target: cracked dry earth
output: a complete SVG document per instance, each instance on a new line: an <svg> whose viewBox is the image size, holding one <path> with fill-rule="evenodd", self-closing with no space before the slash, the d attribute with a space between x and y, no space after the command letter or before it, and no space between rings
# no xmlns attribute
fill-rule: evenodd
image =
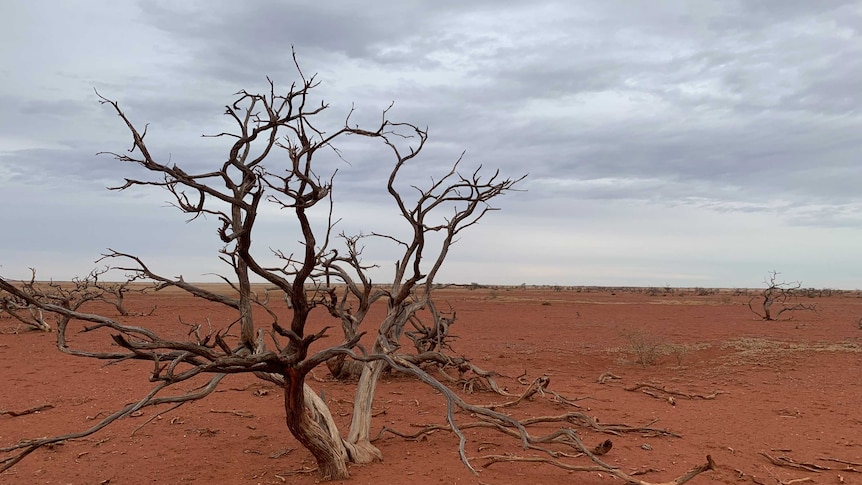
<svg viewBox="0 0 862 485"><path fill-rule="evenodd" d="M818 312L798 312L792 321L764 322L755 319L747 305L749 297L726 291L697 297L692 290L650 296L640 291L585 289L442 289L436 298L457 309L455 351L470 356L479 367L500 372L499 384L515 395L525 390L524 382L546 374L550 390L572 401L565 404L549 393L504 409L518 418L580 411L605 424L617 423L666 429L680 437L628 433L616 436L581 428L580 436L590 447L610 438L614 444L605 461L650 483L670 480L712 456L717 466L688 483L726 483L862 483L862 305L858 292L804 300L817 305ZM148 408L89 437L38 450L0 476L1 484L146 484L150 483L317 484L312 459L286 431L279 388L247 376L231 376L209 398L172 410ZM152 364L132 361L104 367L103 362L63 355L53 347L53 334L22 332L11 318L0 318L0 412L0 448L22 439L63 434L88 428L100 417L144 395L151 385L147 379ZM599 472L575 473L546 464L512 462L488 464L488 455L543 456L520 448L518 441L488 430L468 429L466 450L479 474L475 477L459 462L455 435L441 430L412 441L386 433L376 442L384 454L384 462L352 467L349 483L478 484L544 483L608 484L622 481ZM442 396L410 378L390 374L378 388L373 426L412 434L425 424L445 424L445 408ZM159 306L151 317L130 317L125 321L183 334L178 321L230 321L222 309L182 294L131 296L127 306L144 310ZM348 424L353 386L332 381L323 367L315 372L310 384L325 397L341 426ZM109 342L108 335L72 334L73 344L90 348ZM507 399L488 392L461 393L476 405L502 402ZM11 414L44 405L42 411L16 416ZM587 464L584 459L561 458L568 463ZM474 420L460 412L459 423Z"/></svg>

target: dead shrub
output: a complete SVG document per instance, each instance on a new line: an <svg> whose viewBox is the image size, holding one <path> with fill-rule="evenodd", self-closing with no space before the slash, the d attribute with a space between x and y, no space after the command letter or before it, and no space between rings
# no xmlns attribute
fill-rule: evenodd
<svg viewBox="0 0 862 485"><path fill-rule="evenodd" d="M623 336L629 344L624 350L628 353L633 354L635 358L634 362L641 365L644 368L659 364L664 356L673 356L677 366L681 366L690 349L689 345L670 343L660 337L641 330L627 332Z"/></svg>
<svg viewBox="0 0 862 485"><path fill-rule="evenodd" d="M623 334L628 343L628 351L634 354L636 363L640 364L644 369L648 366L654 365L658 362L662 355L661 349L662 345L658 338L644 331L633 331Z"/></svg>

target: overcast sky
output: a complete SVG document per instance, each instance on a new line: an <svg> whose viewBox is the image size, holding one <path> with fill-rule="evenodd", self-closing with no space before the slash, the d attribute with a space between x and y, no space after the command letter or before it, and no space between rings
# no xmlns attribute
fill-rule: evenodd
<svg viewBox="0 0 862 485"><path fill-rule="evenodd" d="M225 128L223 108L239 89L262 90L268 76L285 89L296 79L289 48L294 44L302 69L323 81L316 93L328 102L336 123L355 105L359 121L374 120L394 100L391 118L430 128L430 140L413 173L426 177L442 173L466 149L464 168L500 168L506 176L530 175L517 191L495 201L500 210L462 234L438 281L519 284L758 287L769 269L811 287L862 288L862 2L829 0L567 1L436 0L418 1L147 1L83 0L46 3L27 0L0 0L0 275L22 279L35 266L43 278L67 279L87 273L107 247L141 255L155 271L196 281L223 270L213 219L186 224L183 215L166 205L169 195L156 189L105 190L139 171L96 152L128 150L132 139L116 115L98 103L93 89L118 102L135 124L149 124L148 144L163 160L194 168L219 167L225 158L224 141L199 137ZM370 142L368 152L352 149L335 180L336 200L347 232L382 230L399 222L379 177L393 161ZM273 212L278 221L262 229L261 238L288 251L297 247L291 220ZM395 255L369 249L369 259L390 268Z"/></svg>

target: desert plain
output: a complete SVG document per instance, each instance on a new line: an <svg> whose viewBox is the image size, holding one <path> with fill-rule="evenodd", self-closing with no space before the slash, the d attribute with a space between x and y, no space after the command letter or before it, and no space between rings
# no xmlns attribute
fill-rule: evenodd
<svg viewBox="0 0 862 485"><path fill-rule="evenodd" d="M649 482L669 481L711 456L717 466L688 483L790 484L795 483L862 483L862 292L818 292L800 297L817 310L795 312L788 321L761 321L747 306L758 290L720 290L564 287L463 287L438 289L435 300L457 311L452 353L467 356L480 368L498 373L497 384L519 396L536 377L548 377L547 391L501 409L519 418L581 413L592 418L601 427L575 426L586 445L614 442L604 461ZM148 484L153 483L318 484L311 455L296 443L285 426L281 389L247 374L227 377L213 395L172 410L167 406L147 408L92 435L37 450L0 476L1 484ZM153 385L148 379L152 362L112 363L61 354L55 347L55 334L27 330L6 315L0 322L0 448L28 438L65 434L86 429L108 414L144 396ZM465 429L467 453L479 475L472 474L459 460L456 436L441 429L411 440L385 431L375 443L385 456L383 462L351 467L349 483L359 485L387 483L436 484L614 484L622 481L601 472L574 472L541 462L491 462L490 456L549 458L540 451L524 450L517 439L480 428ZM445 403L440 394L410 377L390 373L379 384L374 405L373 433L387 428L409 436L428 424L445 425ZM181 321L225 325L230 317L223 308L178 292L128 296L127 308L152 315L116 318L180 336L189 330ZM348 425L355 384L335 381L322 366L308 381L329 404L340 426ZM474 404L500 404L512 400L486 390L453 384L463 398ZM71 344L83 348L111 348L107 333L70 333ZM588 466L588 459L560 456L560 462ZM612 434L617 423L644 430ZM89 309L117 316L111 307L95 305ZM475 422L475 417L456 412L458 423ZM319 345L337 344L337 329ZM535 432L555 430L556 426L536 426ZM40 406L41 411L15 415Z"/></svg>

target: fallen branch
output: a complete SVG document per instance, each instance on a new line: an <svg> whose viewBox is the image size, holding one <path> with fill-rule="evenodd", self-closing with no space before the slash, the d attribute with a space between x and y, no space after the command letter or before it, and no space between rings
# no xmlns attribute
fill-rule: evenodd
<svg viewBox="0 0 862 485"><path fill-rule="evenodd" d="M490 460L482 466L485 468L495 463L506 462L523 462L546 463L566 470L582 472L591 472L591 471L608 473L623 480L626 484L635 485L680 485L687 482L696 476L706 471L715 469L715 464L710 455L706 456L707 463L698 465L672 481L656 483L643 481L612 467L608 468L592 465L585 466L581 465L572 465L553 459L541 457L524 457L505 455L489 455L480 458Z"/></svg>
<svg viewBox="0 0 862 485"><path fill-rule="evenodd" d="M304 475L314 473L318 471L318 467L311 468L306 468L298 470L291 470L283 472L274 476L281 478L299 475Z"/></svg>
<svg viewBox="0 0 862 485"><path fill-rule="evenodd" d="M519 396L516 399L502 403L496 404L490 404L485 406L486 408L494 410L494 409L513 406L527 399L531 399L536 394L543 394L551 380L546 376L542 376L535 379L525 391Z"/></svg>
<svg viewBox="0 0 862 485"><path fill-rule="evenodd" d="M764 452L760 452L760 454L769 460L774 465L783 467L803 470L813 472L818 472L826 470L830 470L830 468L810 463L797 462L790 458L781 456L777 457L774 457Z"/></svg>
<svg viewBox="0 0 862 485"><path fill-rule="evenodd" d="M655 393L658 392L664 393L670 396L674 396L683 397L691 400L696 399L713 400L719 395L727 392L719 390L709 394L687 393L675 390L669 389L665 387L646 383L638 383L632 386L624 388L624 390L633 392L638 390L652 397L663 400L667 400L668 396L660 396Z"/></svg>
<svg viewBox="0 0 862 485"><path fill-rule="evenodd" d="M596 432L619 436L625 433L641 433L656 436L665 436L681 438L681 435L665 429L651 427L657 420L651 422L644 426L632 426L625 424L600 424L597 419L580 412L573 412L555 416L543 416L524 419L520 423L525 427L542 423L566 422L590 429ZM446 425L429 424L431 425L412 425L422 429L412 434L400 432L394 429L384 426L372 441L378 441L386 432L409 440L419 440L425 435L438 431L451 431L450 427ZM482 428L488 428L499 429L513 436L520 436L516 431L500 426L498 422L480 421L475 421L458 425L461 429ZM537 442L549 441L544 437L533 439Z"/></svg>
<svg viewBox="0 0 862 485"><path fill-rule="evenodd" d="M611 380L621 380L621 377L618 376L610 372L606 372L602 374L601 374L597 380L598 384L603 384Z"/></svg>
<svg viewBox="0 0 862 485"><path fill-rule="evenodd" d="M830 457L824 457L822 458L818 458L818 460L835 462L847 465L854 466L862 466L862 463L849 461L844 460Z"/></svg>
<svg viewBox="0 0 862 485"><path fill-rule="evenodd" d="M557 393L553 391L548 391L553 397L549 399L553 402L560 404L564 404L578 408L583 408L579 405L573 401L577 401L591 398L588 396L582 397L575 399L570 399Z"/></svg>
<svg viewBox="0 0 862 485"><path fill-rule="evenodd" d="M93 434L115 421L131 414L144 407L170 403L177 404L200 399L212 393L220 381L224 378L227 374L216 374L207 385L195 392L182 395L158 397L158 393L171 384L165 382L161 382L154 386L146 396L138 401L127 405L107 417L92 427L86 430L58 436L28 440L23 440L16 445L0 448L0 453L6 453L19 450L17 454L0 458L0 473L9 469L31 453L44 446L54 445L68 440L82 438Z"/></svg>
<svg viewBox="0 0 862 485"><path fill-rule="evenodd" d="M246 418L251 418L256 417L251 413L246 411L238 410L221 410L211 409L210 412L212 413L216 413L231 414L235 416Z"/></svg>
<svg viewBox="0 0 862 485"><path fill-rule="evenodd" d="M45 404L33 407L20 411L4 410L0 411L0 415L8 415L12 417L16 417L30 414L37 413L43 410L48 409L54 408L54 405L50 404Z"/></svg>
<svg viewBox="0 0 862 485"><path fill-rule="evenodd" d="M594 431L618 436L627 433L643 433L655 436L669 436L680 438L683 436L665 429L650 427L659 420L654 420L644 426L632 426L625 424L602 424L595 418L580 412L572 412L557 416L549 416L530 418L521 421L525 426L545 422L550 422L565 421L574 424L578 424Z"/></svg>

